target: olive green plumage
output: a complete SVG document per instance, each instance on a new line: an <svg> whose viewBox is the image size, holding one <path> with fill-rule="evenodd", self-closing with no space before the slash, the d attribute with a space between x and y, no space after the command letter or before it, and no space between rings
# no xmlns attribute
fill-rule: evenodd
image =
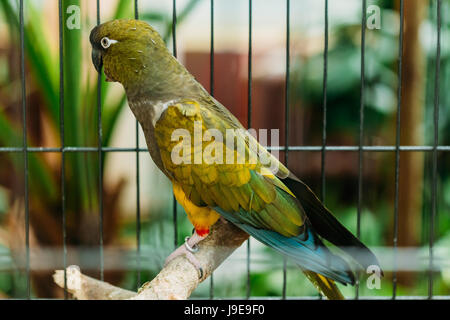
<svg viewBox="0 0 450 320"><path fill-rule="evenodd" d="M323 244L320 237L338 245L363 266L378 262L371 252L340 224L309 189L275 158L263 148L264 154L271 160L267 163L259 160L252 146L259 146L254 138L242 134L244 128L230 112L210 95L180 63L172 56L155 30L144 22L133 20L115 20L101 25L93 29L90 38L93 49L93 61L98 71L103 66L108 80L122 83L126 91L130 107L144 130L150 153L156 164L173 183L175 195L186 210L189 218L197 230L203 232L221 215L259 240L292 258L302 269L310 280L329 298L339 299L343 297L332 280L354 284L353 272L346 261L330 252ZM179 150L183 159L191 159L188 163L173 162L173 153L181 141L173 139L173 133L181 128L193 138L196 128L205 136L213 129L222 134L223 140L210 139L200 144L193 139L184 147ZM194 159L199 153L223 160L210 162L204 159L198 163ZM366 259L360 260L358 255L347 247L357 247L366 253ZM246 161L229 163L227 156ZM240 129L229 135L229 129ZM230 139L236 143L230 147Z"/></svg>
<svg viewBox="0 0 450 320"><path fill-rule="evenodd" d="M242 164L232 164L226 163L226 140L219 146L223 151L223 162L208 164L203 161L198 164L194 163L193 151L195 142L191 140L190 157L191 164L174 164L171 160L172 150L179 141L171 141L172 131L182 128L189 132L190 136L194 136L194 121L201 121L203 134L207 129L216 129L221 127L228 128L224 122L213 113L199 104L188 101L183 101L168 107L156 124L155 129L156 141L161 153L166 170L170 172L174 180L181 184L184 191L197 206L203 206L208 205L212 207L219 206L226 211L239 211L239 206L249 211L249 216L256 215L256 219L248 218L255 227L267 226L281 234L288 236L297 236L304 220L303 213L287 193L278 192L272 180L277 178L270 173L271 178L266 178L260 173L261 163L252 164L247 162ZM201 150L205 151L212 142L204 143Z"/></svg>

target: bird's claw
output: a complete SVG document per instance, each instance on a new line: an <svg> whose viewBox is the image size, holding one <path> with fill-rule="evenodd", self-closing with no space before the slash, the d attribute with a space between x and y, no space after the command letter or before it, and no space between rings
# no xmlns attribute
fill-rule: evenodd
<svg viewBox="0 0 450 320"><path fill-rule="evenodd" d="M196 244L195 244L191 247L189 244L190 237L186 237L185 240L184 246L185 246L187 250L191 253L195 253L199 251L198 245Z"/></svg>
<svg viewBox="0 0 450 320"><path fill-rule="evenodd" d="M199 275L199 279L202 279L204 275L203 269L200 263L194 254L199 251L198 243L205 238L199 236L194 232L193 237L186 237L183 245L178 248L173 252L172 252L166 260L164 266L167 266L171 261L180 256L184 255L189 262L195 267Z"/></svg>

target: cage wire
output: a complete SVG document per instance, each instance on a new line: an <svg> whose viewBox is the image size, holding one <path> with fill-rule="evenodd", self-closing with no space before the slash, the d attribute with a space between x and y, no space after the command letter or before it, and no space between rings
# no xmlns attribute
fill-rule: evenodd
<svg viewBox="0 0 450 320"><path fill-rule="evenodd" d="M362 0L361 41L361 75L359 121L359 142L357 146L331 146L327 144L327 95L329 30L328 15L328 0L324 0L324 41L323 64L322 131L322 146L302 146L289 144L290 54L290 27L291 7L290 0L285 0L286 10L286 44L285 87L284 91L285 101L285 146L266 148L270 151L275 150L284 151L285 165L289 165L289 153L297 151L312 151L321 152L321 181L320 198L325 202L326 186L326 176L325 172L327 152L339 151L358 152L357 238L361 237L361 225L363 178L363 157L365 152L395 152L395 187L393 240L394 258L394 265L397 263L398 239L399 177L400 152L432 152L432 179L430 229L429 241L428 296L422 298L433 299L434 235L437 206L437 184L438 152L450 152L450 146L439 145L438 136L441 46L442 0L436 0L436 5L437 33L433 120L434 133L433 146L422 145L418 146L400 145L402 86L402 61L404 29L404 0L400 0L400 25L397 79L398 77L396 120L396 139L395 146L371 146L363 144L364 127L365 57L365 26L367 7L367 0ZM146 148L139 148L139 125L136 120L136 148L107 147L102 145L101 74L98 75L97 97L98 147L76 147L66 145L64 137L64 101L63 26L63 15L62 0L58 0L59 16L59 99L61 148L29 147L27 140L27 99L25 69L24 26L24 0L20 0L19 5L21 103L23 128L23 147L0 147L0 153L22 153L24 158L24 209L25 241L26 289L27 299L31 299L30 254L29 179L29 166L28 157L29 153L61 153L61 190L64 280L64 298L68 299L66 270L67 264L67 231L65 205L66 197L65 176L66 172L65 161L66 153L82 152L98 154L98 168L99 217L100 279L104 281L103 210L102 192L103 188L102 161L103 154L109 152L119 152L136 153L136 226L137 288L141 287L141 222L140 199L140 175L139 156L140 152L147 152ZM250 129L252 122L252 15L253 5L252 0L248 0L248 115L247 124ZM210 94L214 96L214 0L210 0ZM251 243L249 238L246 245L246 299L251 298L251 267L250 263ZM172 0L172 37L173 55L177 57L177 0ZM178 247L177 208L175 197L173 198L173 217L174 247ZM392 299L415 297L399 297L397 293L397 270L394 266L392 283ZM286 299L287 271L287 261L284 257L283 269L282 299ZM139 20L139 0L134 0L134 17ZM100 14L100 0L96 0L97 25L101 23ZM209 292L210 298L214 298L214 279L211 275ZM359 281L355 287L355 299L359 298ZM307 299L318 299L318 297L301 297Z"/></svg>

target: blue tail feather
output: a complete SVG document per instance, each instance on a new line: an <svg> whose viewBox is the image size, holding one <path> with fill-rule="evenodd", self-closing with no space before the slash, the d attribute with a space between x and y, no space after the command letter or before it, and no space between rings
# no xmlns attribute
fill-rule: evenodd
<svg viewBox="0 0 450 320"><path fill-rule="evenodd" d="M276 232L264 229L259 229L247 224L243 223L237 219L236 215L243 216L249 213L242 212L233 214L224 211L218 207L214 209L221 214L225 219L231 222L264 244L271 247L290 258L302 268L308 270L315 272L344 284L354 284L355 279L351 270L347 262L329 251L311 229L307 227L304 233L296 237L286 237Z"/></svg>

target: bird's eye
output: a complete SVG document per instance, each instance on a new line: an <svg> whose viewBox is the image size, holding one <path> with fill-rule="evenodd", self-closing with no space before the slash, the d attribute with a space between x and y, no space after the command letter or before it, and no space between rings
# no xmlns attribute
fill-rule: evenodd
<svg viewBox="0 0 450 320"><path fill-rule="evenodd" d="M108 37L105 37L101 39L101 44L104 49L106 49L110 47L111 43L112 43Z"/></svg>

